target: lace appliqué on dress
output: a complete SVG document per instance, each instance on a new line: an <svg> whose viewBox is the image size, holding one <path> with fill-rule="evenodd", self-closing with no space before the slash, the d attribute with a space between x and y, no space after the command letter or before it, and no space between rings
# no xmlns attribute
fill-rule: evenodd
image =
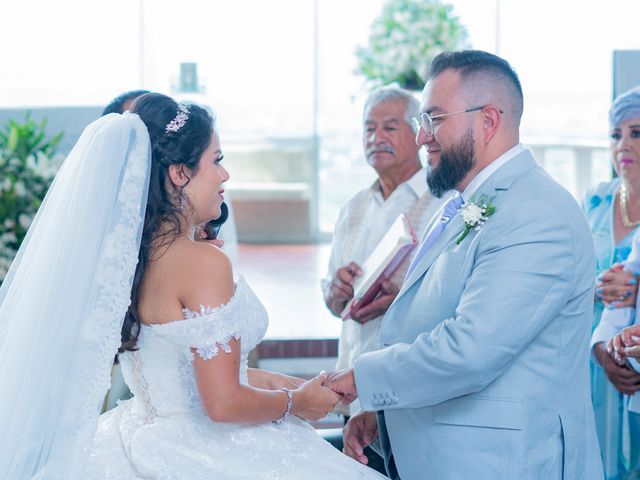
<svg viewBox="0 0 640 480"><path fill-rule="evenodd" d="M218 355L221 351L231 353L230 343L232 339L242 340L241 353L246 354L257 345L265 334L268 321L266 312L264 308L242 277L239 278L234 296L225 304L215 307L201 305L199 311L193 311L187 308L183 308L184 320L150 326L155 333L165 337L181 346L195 349L196 353L204 360L208 360Z"/></svg>
<svg viewBox="0 0 640 480"><path fill-rule="evenodd" d="M217 356L220 348L226 353L231 353L229 342L233 339L239 340L240 336L238 332L235 332L228 337L212 342L207 341L202 347L196 348L196 353L205 361ZM188 308L183 308L183 313L186 320L213 315L219 307L213 307L200 305L200 311L198 312L193 311Z"/></svg>

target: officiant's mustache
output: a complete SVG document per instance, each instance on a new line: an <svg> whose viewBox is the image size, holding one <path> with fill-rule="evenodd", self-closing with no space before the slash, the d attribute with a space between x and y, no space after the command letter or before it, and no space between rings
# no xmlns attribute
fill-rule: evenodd
<svg viewBox="0 0 640 480"><path fill-rule="evenodd" d="M366 151L367 158L368 157L377 153L386 153L395 154L395 150L389 145L376 145L376 146L368 148Z"/></svg>

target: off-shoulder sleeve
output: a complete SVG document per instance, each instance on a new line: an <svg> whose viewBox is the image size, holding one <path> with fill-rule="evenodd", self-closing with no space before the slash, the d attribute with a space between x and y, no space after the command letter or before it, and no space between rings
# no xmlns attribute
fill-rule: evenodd
<svg viewBox="0 0 640 480"><path fill-rule="evenodd" d="M156 333L183 347L194 348L197 354L204 360L208 360L219 354L220 350L227 353L231 352L230 343L232 339L243 339L252 344L257 343L258 339L253 337L261 336L264 332L259 326L266 314L261 304L243 280L239 279L235 292L228 303L215 307L201 305L198 312L183 308L184 320L151 326Z"/></svg>

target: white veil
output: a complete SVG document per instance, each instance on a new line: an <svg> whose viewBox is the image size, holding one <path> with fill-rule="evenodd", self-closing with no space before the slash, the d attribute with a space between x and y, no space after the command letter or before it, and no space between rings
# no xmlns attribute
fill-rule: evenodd
<svg viewBox="0 0 640 480"><path fill-rule="evenodd" d="M107 115L88 126L58 173L0 289L0 479L80 479L96 428L101 402L108 388L111 365L120 342L121 325L130 301L131 285L136 266L145 210L151 160L149 137L146 127L136 114Z"/></svg>

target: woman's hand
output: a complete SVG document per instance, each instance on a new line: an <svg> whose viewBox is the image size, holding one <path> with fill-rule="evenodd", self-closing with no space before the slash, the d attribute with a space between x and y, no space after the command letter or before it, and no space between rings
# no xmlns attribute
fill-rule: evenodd
<svg viewBox="0 0 640 480"><path fill-rule="evenodd" d="M309 421L316 421L326 416L334 407L342 397L323 385L329 375L323 371L318 375L305 383L300 387L293 391L293 402L291 414L296 415Z"/></svg>
<svg viewBox="0 0 640 480"><path fill-rule="evenodd" d="M636 359L640 359L640 325L633 325L626 328L616 335L608 342L607 351L619 365L622 363L626 364L627 356Z"/></svg>
<svg viewBox="0 0 640 480"><path fill-rule="evenodd" d="M596 278L596 299L603 302L609 307L621 308L624 307L633 307L636 303L636 298L638 291L638 274L634 272L625 271L622 264L615 264Z"/></svg>
<svg viewBox="0 0 640 480"><path fill-rule="evenodd" d="M197 226L194 235L195 240L207 242L212 244L218 247L218 248L222 248L224 244L224 241L220 239L209 239L206 232L201 226Z"/></svg>
<svg viewBox="0 0 640 480"><path fill-rule="evenodd" d="M599 342L594 347L594 355L599 364L603 367L608 378L617 390L622 393L627 395L631 395L640 390L640 374L634 370L625 365L619 365L614 359L611 354L607 353L607 349L604 342ZM616 351L611 352L615 354Z"/></svg>

